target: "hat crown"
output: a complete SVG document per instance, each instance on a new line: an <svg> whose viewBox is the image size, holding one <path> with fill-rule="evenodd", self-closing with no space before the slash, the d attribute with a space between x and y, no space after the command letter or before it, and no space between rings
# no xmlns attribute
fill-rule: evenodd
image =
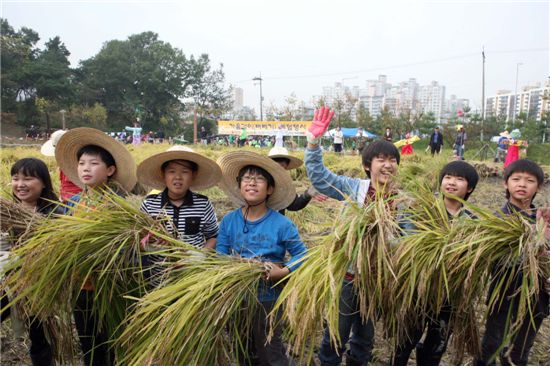
<svg viewBox="0 0 550 366"><path fill-rule="evenodd" d="M50 138L52 141L52 145L55 147L58 143L60 139L67 131L61 130L57 130L51 134Z"/></svg>
<svg viewBox="0 0 550 366"><path fill-rule="evenodd" d="M179 145L175 145L166 150L169 151L175 151L190 152L194 152L194 150L188 147L183 146Z"/></svg>
<svg viewBox="0 0 550 366"><path fill-rule="evenodd" d="M274 147L269 151L268 156L287 155L289 155L289 153L287 149L283 147Z"/></svg>

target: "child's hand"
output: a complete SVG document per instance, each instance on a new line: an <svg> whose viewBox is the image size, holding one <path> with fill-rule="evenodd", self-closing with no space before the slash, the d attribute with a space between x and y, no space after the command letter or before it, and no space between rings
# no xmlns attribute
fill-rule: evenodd
<svg viewBox="0 0 550 366"><path fill-rule="evenodd" d="M313 145L317 145L319 137L321 137L327 129L334 114L334 111L332 111L327 107L322 107L315 111L314 117L312 123L306 132L307 139L308 143Z"/></svg>
<svg viewBox="0 0 550 366"><path fill-rule="evenodd" d="M539 219L544 221L544 235L547 240L550 240L550 207L542 207L537 210L537 214L536 215L538 221Z"/></svg>
<svg viewBox="0 0 550 366"><path fill-rule="evenodd" d="M274 283L278 282L279 281L289 274L290 270L286 267L281 267L278 265L274 263L270 262L266 262L264 263L266 270L266 280L270 281Z"/></svg>

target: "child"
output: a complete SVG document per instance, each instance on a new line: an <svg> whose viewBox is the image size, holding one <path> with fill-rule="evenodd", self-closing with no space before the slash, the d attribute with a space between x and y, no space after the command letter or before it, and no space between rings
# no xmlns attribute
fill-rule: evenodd
<svg viewBox="0 0 550 366"><path fill-rule="evenodd" d="M303 164L302 160L289 154L287 149L283 147L274 147L269 151L268 156L280 165L283 169L288 170L295 169L299 167ZM311 185L303 194L297 194L294 200L286 209L290 211L297 211L301 210L307 206L313 197L314 198L321 202L325 201L328 197L320 193ZM278 211L285 216L285 209Z"/></svg>
<svg viewBox="0 0 550 366"><path fill-rule="evenodd" d="M418 329L408 329L406 338L398 345L392 362L392 366L405 366L416 344L416 359L417 365L438 365L446 349L451 331L448 327L452 314L452 310L449 305L445 305L439 314L430 316L426 321L427 333L423 343L417 345L424 332L425 325L420 321ZM443 198L449 221L460 217L472 217L471 213L464 208L461 202L453 198L454 196L466 202L474 190L479 179L478 174L474 167L463 161L453 161L444 166L440 173L440 192L445 194Z"/></svg>
<svg viewBox="0 0 550 366"><path fill-rule="evenodd" d="M509 325L516 320L515 312L517 308L517 290L521 283L522 272L518 272L510 287L497 294L497 304L488 316L485 327L485 333L482 340L480 357L475 364L480 366L485 365L495 365L496 354L502 346L506 346L500 355L502 365L527 365L529 352L533 344L544 318L548 316L549 294L543 290L544 279L540 279L541 289L537 297L531 299L532 313L532 320L529 314L523 320L518 332L508 345L503 345ZM520 213L534 224L539 216L544 222L546 227L545 236L550 245L550 208L546 207L537 209L533 204L533 200L542 187L544 180L543 170L534 162L527 159L521 159L511 163L504 171L504 183L507 201L501 210L502 215ZM498 268L494 273L493 281L489 291L489 296L494 296L495 286L500 276L507 275L501 272L504 268Z"/></svg>
<svg viewBox="0 0 550 366"><path fill-rule="evenodd" d="M103 188L110 187L120 194L131 190L136 184L135 162L127 149L120 143L101 131L95 129L82 127L70 130L61 137L55 151L56 159L61 170L65 172L71 181L77 182L84 192L73 197L69 203L70 210L87 209L88 198L101 193ZM98 319L94 318L92 311L94 292L94 287L91 281L87 279L78 297L74 313L75 321L86 365L112 365L114 361L108 346L109 336L104 329L97 329Z"/></svg>
<svg viewBox="0 0 550 366"><path fill-rule="evenodd" d="M217 219L212 205L206 196L195 193L194 191L207 189L217 184L221 176L221 170L215 162L195 152L189 148L175 145L164 152L152 156L144 160L138 167L138 180L144 185L155 189L162 190L160 193L148 195L142 203L141 210L150 216L155 217L169 216L170 220L166 222L168 230L181 240L196 247L214 249L218 232ZM151 284L157 288L160 284L161 269L154 266L151 270ZM162 255L152 255L143 256L145 262L143 267L149 267L152 263L164 260Z"/></svg>
<svg viewBox="0 0 550 366"><path fill-rule="evenodd" d="M35 211L45 216L52 214L61 214L62 211L57 204L59 200L53 189L49 172L45 163L39 159L33 158L24 158L16 162L12 167L10 173L12 177L11 186L14 200L18 202L24 207L32 211ZM28 320L29 335L30 341L30 357L33 365L53 365L54 362L53 357L52 348L45 335L42 323L37 319L31 316ZM10 314L10 308L6 308L9 302L6 296L2 295L2 320Z"/></svg>
<svg viewBox="0 0 550 366"><path fill-rule="evenodd" d="M308 145L305 154L305 163L308 177L318 191L332 198L343 200L345 194L362 206L370 200L375 199L377 190L387 196L391 194L393 178L397 171L400 160L399 150L389 141L376 141L365 147L362 152L362 165L367 175L368 179L353 178L334 174L323 165L322 152L318 144L319 139L325 132L334 113L329 108L323 107L315 112L313 121L307 132ZM353 329L349 350L346 357L348 365L362 365L368 363L371 358L374 339L374 326L371 320L363 321L359 312L359 302L353 287L354 273L347 273L345 278L340 297L339 335L341 343L340 349L336 349L330 339L330 329L326 329L318 355L322 365L336 366L340 364L346 344L350 338L350 333Z"/></svg>
<svg viewBox="0 0 550 366"><path fill-rule="evenodd" d="M297 261L305 255L306 248L299 236L296 226L287 218L276 211L288 207L296 195L290 175L276 163L267 157L247 151L229 152L218 159L223 175L220 185L233 202L241 207L226 215L221 222L216 248L217 252L228 255L236 255L246 258L254 258L265 263L267 272L265 284L258 289L258 299L261 306L254 316L250 339L252 343L248 348L249 357L240 360L242 364L273 365L288 365L292 364L285 353L281 338L281 329L278 325L269 343L267 343L267 336L269 332L267 316L271 311L280 293L280 288L272 286L282 279L298 266ZM285 256L288 251L292 258L285 263Z"/></svg>
<svg viewBox="0 0 550 366"><path fill-rule="evenodd" d="M60 197L63 203L67 203L70 198L77 194L81 192L81 188L68 179L61 169L59 171L60 187ZM41 152L43 155L52 157L55 156L55 149L61 137L67 132L63 130L60 130L53 132L50 139L41 146Z"/></svg>

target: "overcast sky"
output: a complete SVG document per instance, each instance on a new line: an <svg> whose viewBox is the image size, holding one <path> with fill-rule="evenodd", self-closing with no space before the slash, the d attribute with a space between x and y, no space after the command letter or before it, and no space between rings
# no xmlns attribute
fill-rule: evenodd
<svg viewBox="0 0 550 366"><path fill-rule="evenodd" d="M208 54L215 65L223 62L227 82L244 89L244 103L259 110L259 87L250 79L262 73L265 103L283 104L285 96L295 93L300 100L309 101L313 95L321 95L323 86L341 82L347 85L364 87L366 79L376 79L379 73L387 75L389 83L397 83L413 76L422 86L436 80L447 87L446 98L452 94L469 99L475 107L481 105L481 49L485 46L486 62L486 96L492 96L499 89L515 90L516 63L523 63L519 68L519 86L547 80L549 76L549 1L453 1L341 0L335 1L271 0L117 1L51 1L1 0L2 14L15 29L26 26L38 31L42 43L58 34L71 53L70 60L74 68L82 60L94 56L107 40L126 39L129 35L147 31L157 32L161 40L168 42L188 55Z"/></svg>

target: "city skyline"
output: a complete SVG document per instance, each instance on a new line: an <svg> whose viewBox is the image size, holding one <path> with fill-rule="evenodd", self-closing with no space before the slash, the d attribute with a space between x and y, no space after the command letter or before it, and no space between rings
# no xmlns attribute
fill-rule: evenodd
<svg viewBox="0 0 550 366"><path fill-rule="evenodd" d="M1 13L14 28L29 27L40 33L41 45L50 38L59 36L71 53L71 67L77 67L79 61L95 56L105 41L126 39L129 35L149 31L158 33L160 39L181 49L187 55L209 54L214 66L223 62L227 83L243 89L245 104L259 110L259 88L252 79L262 75L265 103L282 104L285 97L294 93L299 99L306 101L324 87L342 81L347 85L362 85L358 81L376 78L378 74L387 74L395 81L415 78L419 84L427 85L435 80L446 87L446 92L471 100L473 109L481 105L481 52L484 47L486 58L486 95L497 89L514 89L517 70L520 85L524 85L548 78L549 62L548 2L534 1L515 2L501 1L389 1L378 3L345 0L336 5L331 1L302 2L280 1L275 3L247 0L228 2L209 0L200 2L186 1L61 1L8 1L2 1Z"/></svg>

